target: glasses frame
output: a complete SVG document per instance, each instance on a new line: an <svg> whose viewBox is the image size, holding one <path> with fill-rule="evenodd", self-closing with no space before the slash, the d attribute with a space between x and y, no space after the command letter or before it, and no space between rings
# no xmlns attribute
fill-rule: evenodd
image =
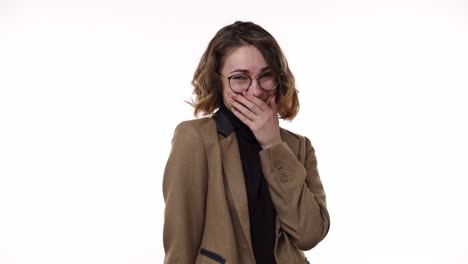
<svg viewBox="0 0 468 264"><path fill-rule="evenodd" d="M264 89L261 85L259 81L259 77L260 79L265 73L255 76L251 76L245 73L234 74L230 76L224 76L224 75L220 73L219 75L222 77L226 78L228 80L228 84L231 90L236 93L241 93L249 90L252 84L253 80L253 79L257 79L258 85L263 91L272 91L276 90L280 83L280 78L277 78L277 80L275 86L271 89ZM244 75L249 77L250 79L250 81L248 87L244 91L240 92L236 92L231 86L231 78L232 78L239 75ZM281 73L278 76L284 75Z"/></svg>

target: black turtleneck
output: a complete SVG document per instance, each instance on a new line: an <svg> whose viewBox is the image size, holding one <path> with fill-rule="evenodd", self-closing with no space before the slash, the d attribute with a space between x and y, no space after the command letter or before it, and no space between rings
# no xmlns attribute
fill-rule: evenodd
<svg viewBox="0 0 468 264"><path fill-rule="evenodd" d="M276 212L270 196L268 185L263 174L259 154L261 147L251 130L230 111L224 105L218 110L226 115L233 126L237 137L247 193L249 214L251 239L256 263L261 264L276 264L274 256L275 232L275 226Z"/></svg>

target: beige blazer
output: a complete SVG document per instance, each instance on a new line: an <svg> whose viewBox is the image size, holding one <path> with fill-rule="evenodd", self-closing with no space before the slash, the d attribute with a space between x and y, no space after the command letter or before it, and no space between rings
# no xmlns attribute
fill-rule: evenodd
<svg viewBox="0 0 468 264"><path fill-rule="evenodd" d="M236 264L255 264L251 241L247 197L241 161L235 132L227 117L217 112L213 117L208 117L180 123L175 130L172 142L172 148L164 171L163 194L166 203L163 236L165 255L164 263L201 264L231 263ZM269 185L271 197L277 213L276 226L276 240L274 254L278 264L307 263L303 250L309 250L318 244L328 233L330 223L324 190L317 169L317 163L313 147L307 138L281 129L282 143L259 152L264 175Z"/></svg>

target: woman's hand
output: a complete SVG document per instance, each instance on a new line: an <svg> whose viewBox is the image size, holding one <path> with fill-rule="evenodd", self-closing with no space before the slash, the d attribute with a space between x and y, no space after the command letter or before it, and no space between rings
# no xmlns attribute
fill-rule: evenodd
<svg viewBox="0 0 468 264"><path fill-rule="evenodd" d="M250 128L262 148L265 149L282 142L280 135L279 124L277 113L277 102L276 104L275 93L265 102L258 98L248 93L241 94L235 94L231 95L231 100L232 112L245 124Z"/></svg>

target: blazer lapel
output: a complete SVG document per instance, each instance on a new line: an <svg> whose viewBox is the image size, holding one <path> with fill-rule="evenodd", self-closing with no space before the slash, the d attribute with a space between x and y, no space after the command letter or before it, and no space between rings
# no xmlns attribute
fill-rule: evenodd
<svg viewBox="0 0 468 264"><path fill-rule="evenodd" d="M223 136L219 142L221 151L223 171L228 189L232 198L234 205L245 239L246 240L250 251L253 257L252 243L250 233L250 222L249 217L247 196L242 164L240 157L238 144L236 136L234 132L234 128L227 117L223 113L218 111L213 117L216 122L218 133Z"/></svg>

